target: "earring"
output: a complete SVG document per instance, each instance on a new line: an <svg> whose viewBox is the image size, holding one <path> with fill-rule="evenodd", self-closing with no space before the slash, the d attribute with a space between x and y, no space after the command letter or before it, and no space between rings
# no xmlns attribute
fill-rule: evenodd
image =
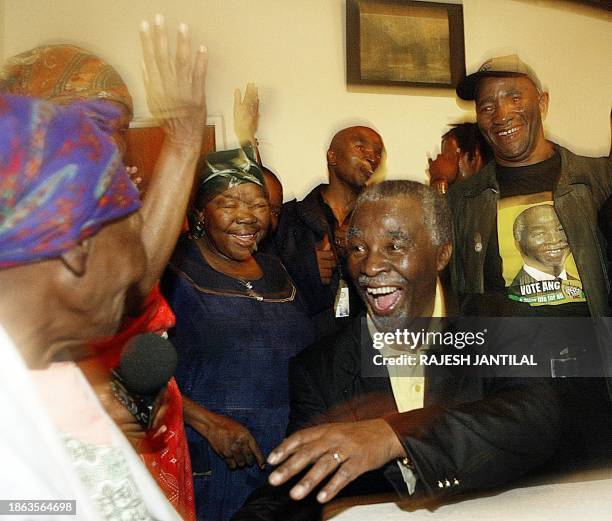
<svg viewBox="0 0 612 521"><path fill-rule="evenodd" d="M205 233L204 221L200 219L196 212L190 212L188 216L189 231L192 239L198 239L204 237Z"/></svg>

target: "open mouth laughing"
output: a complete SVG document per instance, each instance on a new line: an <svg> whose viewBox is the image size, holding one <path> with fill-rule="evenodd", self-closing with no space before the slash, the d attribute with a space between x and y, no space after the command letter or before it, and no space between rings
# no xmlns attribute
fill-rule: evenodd
<svg viewBox="0 0 612 521"><path fill-rule="evenodd" d="M395 309L401 300L403 293L403 289L396 286L381 286L377 287L371 286L364 286L368 303L376 315L382 316L391 314Z"/></svg>
<svg viewBox="0 0 612 521"><path fill-rule="evenodd" d="M256 244L257 236L257 232L255 233L248 233L250 234L243 233L237 234L239 233L232 233L230 234L234 239L236 243L245 248L252 248Z"/></svg>

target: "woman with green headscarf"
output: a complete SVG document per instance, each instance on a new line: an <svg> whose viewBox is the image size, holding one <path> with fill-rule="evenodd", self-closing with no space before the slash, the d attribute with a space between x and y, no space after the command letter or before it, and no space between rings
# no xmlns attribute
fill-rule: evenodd
<svg viewBox="0 0 612 521"><path fill-rule="evenodd" d="M199 168L197 190L190 216L190 234L180 240L163 281L163 290L176 315L176 327L170 333L170 339L177 349L179 361L175 377L185 398L185 416L194 476L197 517L208 521L227 520L238 510L250 492L268 479L263 457L283 439L288 418L289 404L287 372L289 359L314 340L312 326L297 297L295 287L277 256L256 252L258 242L262 239L268 226L270 211L261 171L249 148L210 154Z"/></svg>

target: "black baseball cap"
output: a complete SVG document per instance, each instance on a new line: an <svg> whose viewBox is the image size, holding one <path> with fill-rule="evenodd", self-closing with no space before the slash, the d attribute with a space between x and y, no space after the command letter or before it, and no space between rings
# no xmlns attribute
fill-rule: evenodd
<svg viewBox="0 0 612 521"><path fill-rule="evenodd" d="M474 100L476 96L478 83L483 77L489 77L526 76L532 81L539 90L541 90L541 84L533 69L523 62L518 55L507 55L509 56L495 57L490 59L483 63L477 72L470 74L460 81L456 89L457 96L462 99L467 100Z"/></svg>

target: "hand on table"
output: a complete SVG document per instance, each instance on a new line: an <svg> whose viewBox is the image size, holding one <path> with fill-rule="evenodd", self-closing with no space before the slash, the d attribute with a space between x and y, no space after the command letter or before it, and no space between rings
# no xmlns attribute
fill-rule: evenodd
<svg viewBox="0 0 612 521"><path fill-rule="evenodd" d="M284 483L310 465L311 467L303 478L290 490L290 496L295 500L300 500L306 496L327 477L332 476L317 495L317 499L321 504L330 500L343 488L363 473L380 467L393 459L405 457L405 451L396 434L384 419L375 419L360 422L342 423L332 423L302 430L288 437L269 454L268 463L275 465L282 464L269 476L269 482L276 486Z"/></svg>

